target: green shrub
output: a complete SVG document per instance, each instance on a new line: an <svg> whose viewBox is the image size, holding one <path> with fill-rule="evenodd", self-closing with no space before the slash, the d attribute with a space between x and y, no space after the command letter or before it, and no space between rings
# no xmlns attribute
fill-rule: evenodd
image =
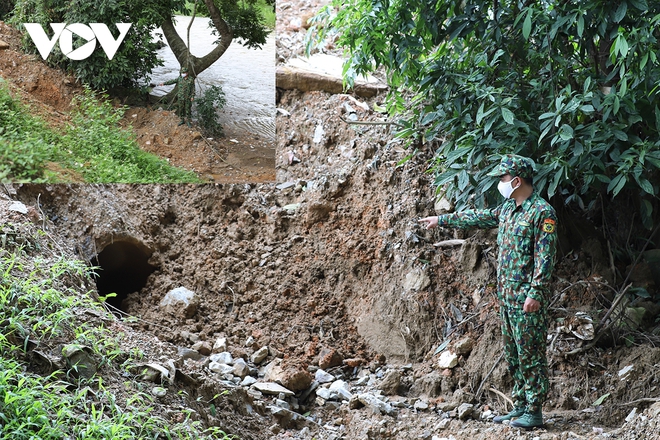
<svg viewBox="0 0 660 440"><path fill-rule="evenodd" d="M199 122L205 133L209 136L224 136L223 128L219 122L218 122L217 111L223 108L226 102L225 96L221 86L213 85L207 89L202 96L196 99L196 110Z"/></svg>
<svg viewBox="0 0 660 440"><path fill-rule="evenodd" d="M315 24L321 32L338 32L340 46L347 47L349 59L344 70L349 85L356 76L384 66L390 87L388 108L393 117L402 118L400 136L417 143L429 142L437 149L433 167L437 187L455 201L458 208L499 202L494 180L485 177L502 153L517 153L532 157L539 166L534 185L556 203L564 202L589 213L600 212L598 201L610 201L624 190L635 198L645 227L650 228L659 193L660 145L657 134L660 129L660 61L660 3L643 0L612 2L594 0L531 2L479 0L403 1L335 0L336 14L327 8L316 21L329 21L330 26Z"/></svg>

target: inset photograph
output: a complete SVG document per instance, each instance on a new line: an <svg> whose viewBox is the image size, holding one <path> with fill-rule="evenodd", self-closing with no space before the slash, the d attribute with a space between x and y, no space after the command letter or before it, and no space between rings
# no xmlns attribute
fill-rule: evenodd
<svg viewBox="0 0 660 440"><path fill-rule="evenodd" d="M275 12L272 0L230 3L211 0L126 3L104 2L87 8L68 0L59 0L49 5L34 0L5 2L0 7L0 180L6 182L55 183L225 183L270 182L275 180Z"/></svg>

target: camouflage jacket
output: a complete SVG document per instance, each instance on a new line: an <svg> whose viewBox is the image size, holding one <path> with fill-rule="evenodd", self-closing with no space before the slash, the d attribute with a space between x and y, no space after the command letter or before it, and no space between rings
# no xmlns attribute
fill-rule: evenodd
<svg viewBox="0 0 660 440"><path fill-rule="evenodd" d="M514 199L507 199L504 203L493 209L473 210L439 216L439 226L490 228L498 227L498 279L500 299L510 306L521 306L527 296L541 302L544 307L549 299L548 284L553 271L556 251L556 213L552 206L535 192L518 207Z"/></svg>

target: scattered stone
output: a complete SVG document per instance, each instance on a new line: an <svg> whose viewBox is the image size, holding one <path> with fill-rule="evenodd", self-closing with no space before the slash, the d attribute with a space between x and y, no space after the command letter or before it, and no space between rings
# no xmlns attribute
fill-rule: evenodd
<svg viewBox="0 0 660 440"><path fill-rule="evenodd" d="M318 144L322 141L324 136L325 136L325 132L323 128L322 124L318 124L315 129L313 139L314 144Z"/></svg>
<svg viewBox="0 0 660 440"><path fill-rule="evenodd" d="M212 354L209 358L210 361L224 364L229 365L233 365L234 361L232 355L228 352L222 352L220 353Z"/></svg>
<svg viewBox="0 0 660 440"><path fill-rule="evenodd" d="M427 288L430 284L430 279L428 275L426 270L420 268L416 268L409 272L406 276L403 285L403 287L406 292L417 291L421 291Z"/></svg>
<svg viewBox="0 0 660 440"><path fill-rule="evenodd" d="M174 312L182 312L185 318L188 319L193 316L197 309L197 302L198 300L194 292L184 287L179 287L170 291L164 296L159 305L160 307L169 309Z"/></svg>
<svg viewBox="0 0 660 440"><path fill-rule="evenodd" d="M428 402L421 400L419 400L415 402L414 407L416 410L421 411L425 411L429 409L429 405Z"/></svg>
<svg viewBox="0 0 660 440"><path fill-rule="evenodd" d="M385 395L397 395L401 384L401 372L397 370L389 370L385 375L377 389L382 390Z"/></svg>
<svg viewBox="0 0 660 440"><path fill-rule="evenodd" d="M247 376L242 380L243 381L239 384L244 387L248 387L256 383L257 381L257 379L251 376Z"/></svg>
<svg viewBox="0 0 660 440"><path fill-rule="evenodd" d="M288 409L286 410L291 410L291 406L284 400L280 399L276 399L275 401L275 405L281 408Z"/></svg>
<svg viewBox="0 0 660 440"><path fill-rule="evenodd" d="M280 433L282 429L278 424L274 424L268 429L274 434L278 434Z"/></svg>
<svg viewBox="0 0 660 440"><path fill-rule="evenodd" d="M450 369L455 367L458 363L458 356L450 351L444 351L441 355L438 361L438 367L442 369Z"/></svg>
<svg viewBox="0 0 660 440"><path fill-rule="evenodd" d="M314 378L307 370L296 367L289 367L284 370L280 380L280 383L285 387L295 392L307 389L311 384Z"/></svg>
<svg viewBox="0 0 660 440"><path fill-rule="evenodd" d="M254 363L255 364L259 364L268 356L269 350L267 346L265 346L254 352L250 358L250 361Z"/></svg>
<svg viewBox="0 0 660 440"><path fill-rule="evenodd" d="M332 392L331 392L329 388L321 387L316 390L316 395L321 398L325 400L330 400L334 397Z"/></svg>
<svg viewBox="0 0 660 440"><path fill-rule="evenodd" d="M333 367L342 365L343 359L341 355L334 349L325 348L321 350L319 357L319 364L318 364L320 368L326 370Z"/></svg>
<svg viewBox="0 0 660 440"><path fill-rule="evenodd" d="M202 354L198 351L192 349L180 347L178 349L178 355L182 361L183 360L190 359L195 360L199 360L202 358Z"/></svg>
<svg viewBox="0 0 660 440"><path fill-rule="evenodd" d="M446 418L441 420L435 425L434 430L439 430L446 429L451 422L451 420L450 418Z"/></svg>
<svg viewBox="0 0 660 440"><path fill-rule="evenodd" d="M9 44L1 40L0 41L0 50L4 50L9 49Z"/></svg>
<svg viewBox="0 0 660 440"><path fill-rule="evenodd" d="M472 415L474 408L474 404L464 403L457 408L458 418L461 420L465 420L469 419Z"/></svg>
<svg viewBox="0 0 660 440"><path fill-rule="evenodd" d="M215 362L211 362L208 367L210 371L214 372L221 375L229 374L234 372L234 367L223 363Z"/></svg>
<svg viewBox="0 0 660 440"><path fill-rule="evenodd" d="M151 390L151 394L156 397L160 398L164 397L167 393L167 391L165 388L161 387L155 387Z"/></svg>
<svg viewBox="0 0 660 440"><path fill-rule="evenodd" d="M26 205L21 202L17 201L13 201L9 206L7 209L10 211L18 212L22 214L26 214L28 213L28 209Z"/></svg>
<svg viewBox="0 0 660 440"><path fill-rule="evenodd" d="M194 350L198 352L202 355L207 356L211 354L212 352L212 347L208 341L199 341L192 346L192 350Z"/></svg>
<svg viewBox="0 0 660 440"><path fill-rule="evenodd" d="M322 369L318 369L315 374L315 380L320 384L333 382L336 379L333 375L328 373Z"/></svg>
<svg viewBox="0 0 660 440"><path fill-rule="evenodd" d="M359 358L353 358L349 359L346 359L342 362L346 365L353 368L359 367L364 364L366 364L366 360Z"/></svg>
<svg viewBox="0 0 660 440"><path fill-rule="evenodd" d="M350 390L348 383L342 380L338 380L333 382L329 388L331 392L335 393L343 400L349 401L353 396Z"/></svg>
<svg viewBox="0 0 660 440"><path fill-rule="evenodd" d="M459 355L466 355L470 353L474 346L474 341L471 337L466 337L461 339L454 344L454 351Z"/></svg>
<svg viewBox="0 0 660 440"><path fill-rule="evenodd" d="M215 353L222 352L226 352L228 351L227 340L225 337L221 337L216 340L216 341L213 347L213 352Z"/></svg>
<svg viewBox="0 0 660 440"><path fill-rule="evenodd" d="M379 414L396 415L396 410L390 404L381 400L373 394L368 393L358 394L358 400L364 405L370 408L374 414Z"/></svg>
<svg viewBox="0 0 660 440"><path fill-rule="evenodd" d="M249 373L249 368L247 364L243 359L239 358L234 363L233 374L238 377L242 378L246 377Z"/></svg>
<svg viewBox="0 0 660 440"><path fill-rule="evenodd" d="M291 396L295 395L295 393L279 384L271 382L267 382L263 383L254 383L253 387L264 394L269 395L279 395L279 393L283 393L287 396Z"/></svg>

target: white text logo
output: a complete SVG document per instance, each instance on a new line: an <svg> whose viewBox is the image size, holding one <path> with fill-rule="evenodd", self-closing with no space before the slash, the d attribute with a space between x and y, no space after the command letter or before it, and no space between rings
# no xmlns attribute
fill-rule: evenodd
<svg viewBox="0 0 660 440"><path fill-rule="evenodd" d="M23 23L44 61L49 55L59 39L60 49L64 55L73 60L83 60L89 57L96 48L97 40L111 61L131 26L131 23L116 23L117 28L120 32L119 37L115 40L107 26L101 23L92 23L88 25L77 23L68 24L64 23L51 23L50 25L54 33L53 37L49 39L41 25L37 23ZM73 37L74 33L88 42L73 50Z"/></svg>

